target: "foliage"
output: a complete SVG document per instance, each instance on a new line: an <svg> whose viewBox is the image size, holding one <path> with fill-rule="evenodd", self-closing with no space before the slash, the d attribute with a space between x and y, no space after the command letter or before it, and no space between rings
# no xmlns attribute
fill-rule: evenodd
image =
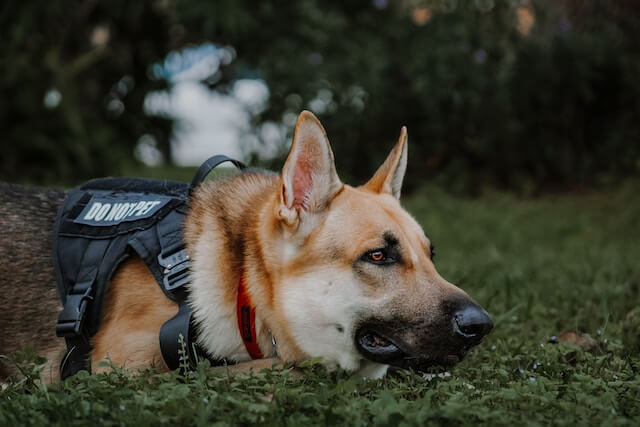
<svg viewBox="0 0 640 427"><path fill-rule="evenodd" d="M147 116L143 110L144 97L149 90L166 86L163 82L152 81L147 75L148 65L162 58L170 48L166 29L169 22L167 11L154 2L147 1L135 2L116 0L107 2L25 2L7 1L0 6L0 62L3 72L0 78L0 91L4 99L0 106L0 124L3 151L0 157L0 178L38 183L73 182L86 177L120 173L122 167L132 163L132 147L140 136L146 133L153 134L167 151L170 125L166 120Z"/></svg>
<svg viewBox="0 0 640 427"><path fill-rule="evenodd" d="M408 189L416 189L425 178L435 178L455 190L476 191L487 185L514 189L526 193L615 182L621 177L640 173L640 87L637 77L640 73L640 9L637 2L623 0L614 2L565 0L561 1L478 0L467 2L448 0L339 0L259 1L147 0L73 3L7 2L0 10L2 76L0 88L7 101L0 104L0 122L4 147L0 170L2 179L42 182L79 180L90 175L115 174L130 163L134 146L143 134L152 134L169 160L171 123L164 117L149 117L143 111L145 94L168 83L151 77L148 68L171 51L207 41L236 49L238 59L202 83L224 92L236 78L263 78L271 91L267 108L254 119L258 136L264 122L285 126L290 134L296 115L304 108L314 109L328 129L342 173L361 181L379 164L403 125L409 126L412 166L407 177ZM62 97L59 106L47 108L42 99L57 94ZM534 19L529 30L521 20Z"/></svg>
<svg viewBox="0 0 640 427"><path fill-rule="evenodd" d="M452 189L477 190L488 184L529 192L594 184L603 180L640 172L640 128L636 117L640 117L639 54L640 18L636 2L536 2L530 3L504 0L464 2L442 1L324 1L304 0L293 3L274 1L232 3L239 6L219 10L219 4L187 2L191 7L177 9L187 24L187 35L195 40L203 33L237 48L236 71L255 69L271 90L269 105L258 121L291 122L301 108L310 108L318 113L329 132L340 170L358 180L365 180L383 158L398 135L401 124L409 127L411 164L406 181L412 189L428 177L437 176ZM518 26L517 14L534 17L535 23L528 33ZM197 16L189 15L199 4Z"/></svg>
<svg viewBox="0 0 640 427"><path fill-rule="evenodd" d="M623 337L640 337L639 324L628 321L636 315L640 298L639 200L633 197L638 182L632 182L615 192L565 197L547 196L537 200L522 200L497 192L478 199L452 197L433 187L421 187L407 203L437 247L436 265L444 277L460 285L489 310L496 324L495 330L459 365L446 374L426 378L414 373L397 373L379 381L361 381L341 372L328 373L314 363L306 364L300 377L285 371L265 371L249 376L232 377L211 371L203 364L193 375L160 374L149 371L133 377L117 368L109 374L89 376L82 374L46 388L37 381L37 370L18 358L30 380L6 385L0 393L0 425L72 425L77 424L134 425L183 424L192 425L360 425L400 426L433 424L438 425L637 425L640 420L640 355ZM575 345L549 343L549 338L567 329L590 333L599 345L590 353Z"/></svg>

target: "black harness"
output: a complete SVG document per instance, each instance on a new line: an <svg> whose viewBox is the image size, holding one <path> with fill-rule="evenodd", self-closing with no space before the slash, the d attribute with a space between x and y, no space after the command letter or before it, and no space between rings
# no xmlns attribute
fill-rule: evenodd
<svg viewBox="0 0 640 427"><path fill-rule="evenodd" d="M242 163L224 156L214 156L207 160L198 170L191 184L173 181L132 178L106 178L92 180L73 190L59 209L54 227L53 244L53 257L58 288L63 306L56 328L57 336L66 338L67 353L61 364L60 371L63 379L82 370L89 370L90 340L99 329L105 297L109 283L116 269L123 261L136 254L144 261L166 296L179 305L179 312L162 326L159 339L163 357L169 369L177 369L195 361L204 354L195 345L195 331L192 324L190 307L187 303L190 261L183 240L183 225L192 191L199 185L213 168L228 161L240 169L246 169Z"/></svg>

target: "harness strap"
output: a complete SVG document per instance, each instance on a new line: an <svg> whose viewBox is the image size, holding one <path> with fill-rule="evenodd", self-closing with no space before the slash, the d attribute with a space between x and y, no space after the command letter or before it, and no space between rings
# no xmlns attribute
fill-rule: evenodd
<svg viewBox="0 0 640 427"><path fill-rule="evenodd" d="M109 246L110 240L97 240L92 242L86 250L83 257L81 267L76 280L65 300L63 309L59 317L56 327L56 336L64 337L69 351L63 360L60 367L61 377L63 379L79 370L90 370L88 363L91 347L89 341L89 336L84 324L86 310L94 296L94 286L100 263Z"/></svg>
<svg viewBox="0 0 640 427"><path fill-rule="evenodd" d="M190 259L186 252L182 236L183 223L174 221L161 221L158 225L157 230L159 241L162 247L157 262L164 268L162 284L164 292L171 295L172 299L178 303L178 313L162 325L159 336L161 350L164 361L171 370L177 369L187 363L194 365L197 358L192 342L193 335L191 321L191 309L187 302L188 293L185 285L189 283ZM180 336L185 347L183 354Z"/></svg>
<svg viewBox="0 0 640 427"><path fill-rule="evenodd" d="M231 158L224 155L216 155L209 158L200 166L193 179L189 191L190 197L193 192L204 180L209 173L215 168L221 164L225 162L230 162L237 168L241 170L247 169L245 165L241 162Z"/></svg>
<svg viewBox="0 0 640 427"><path fill-rule="evenodd" d="M178 313L161 327L159 338L160 338L160 345L163 358L168 367L172 370L179 368L185 361L183 357L186 357L188 363L193 363L193 352L191 348L191 311L189 305L181 302L178 307ZM181 341L180 337L182 337L182 341L185 345L186 354L182 354L181 349ZM186 302L186 294L180 299ZM184 293L184 289L182 289L180 293Z"/></svg>

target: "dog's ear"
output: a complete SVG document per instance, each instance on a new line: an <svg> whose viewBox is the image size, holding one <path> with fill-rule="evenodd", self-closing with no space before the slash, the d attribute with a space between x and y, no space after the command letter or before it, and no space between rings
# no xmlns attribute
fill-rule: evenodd
<svg viewBox="0 0 640 427"><path fill-rule="evenodd" d="M403 180L405 174L407 163L407 131L406 127L402 127L400 135L397 143L390 153L387 158L374 175L363 187L377 193L388 193L399 199Z"/></svg>
<svg viewBox="0 0 640 427"><path fill-rule="evenodd" d="M311 112L304 111L299 115L296 125L291 149L282 171L280 196L281 202L278 216L290 225L295 225L304 213L316 213L322 211L342 186L335 169L334 158L329 142L324 129L319 121Z"/></svg>

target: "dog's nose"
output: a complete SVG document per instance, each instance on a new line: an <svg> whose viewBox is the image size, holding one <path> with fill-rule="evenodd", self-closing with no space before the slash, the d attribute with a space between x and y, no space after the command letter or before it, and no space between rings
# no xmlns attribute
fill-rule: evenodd
<svg viewBox="0 0 640 427"><path fill-rule="evenodd" d="M492 330L493 326L493 321L485 310L474 304L468 304L457 310L454 314L454 328L456 335L470 341L478 341Z"/></svg>

